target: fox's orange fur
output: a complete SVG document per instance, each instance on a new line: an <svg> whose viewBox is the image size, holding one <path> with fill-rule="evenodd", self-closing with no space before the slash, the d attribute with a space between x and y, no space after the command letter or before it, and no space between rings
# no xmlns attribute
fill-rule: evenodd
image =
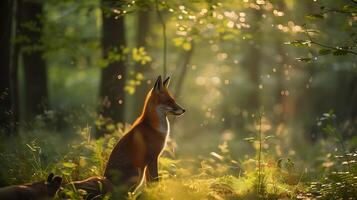
<svg viewBox="0 0 357 200"><path fill-rule="evenodd" d="M169 77L163 82L159 76L153 89L147 95L142 113L137 120L133 123L132 127L119 141L114 148L107 164L104 176L117 185L125 185L129 187L139 183L146 178L146 181L153 181L158 180L158 159L164 148L169 134L170 125L167 119L167 114L178 115L184 114L185 110L177 104L167 88L169 83Z"/></svg>

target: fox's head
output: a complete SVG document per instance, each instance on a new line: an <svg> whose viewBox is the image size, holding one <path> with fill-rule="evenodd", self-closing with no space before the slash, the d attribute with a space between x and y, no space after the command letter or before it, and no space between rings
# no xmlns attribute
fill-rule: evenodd
<svg viewBox="0 0 357 200"><path fill-rule="evenodd" d="M36 198L34 199L48 199L45 197L53 197L59 189L61 186L62 181L62 177L58 176L54 176L54 174L52 173L50 173L46 181L41 181L25 185L27 187L31 189L27 191L30 193L28 194L25 191L24 195L31 195L35 195Z"/></svg>
<svg viewBox="0 0 357 200"><path fill-rule="evenodd" d="M170 81L170 77L166 78L163 82L160 75L157 79L153 88L149 94L147 98L147 104L152 108L156 109L156 111L162 113L166 115L182 115L185 111L185 109L183 108L175 102L175 100L168 90L169 83Z"/></svg>
<svg viewBox="0 0 357 200"><path fill-rule="evenodd" d="M0 188L0 193L1 199L35 199L37 200L52 199L61 186L62 180L62 178L51 173L48 177L47 181L44 180L32 183L25 183L25 184L9 186Z"/></svg>

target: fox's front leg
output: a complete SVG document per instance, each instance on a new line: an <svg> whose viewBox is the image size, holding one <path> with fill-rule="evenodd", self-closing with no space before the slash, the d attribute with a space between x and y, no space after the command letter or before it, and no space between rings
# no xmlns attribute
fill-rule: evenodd
<svg viewBox="0 0 357 200"><path fill-rule="evenodd" d="M146 176L146 180L149 182L153 181L157 181L159 180L158 173L158 161L157 156L156 158L152 158L148 159L147 163Z"/></svg>

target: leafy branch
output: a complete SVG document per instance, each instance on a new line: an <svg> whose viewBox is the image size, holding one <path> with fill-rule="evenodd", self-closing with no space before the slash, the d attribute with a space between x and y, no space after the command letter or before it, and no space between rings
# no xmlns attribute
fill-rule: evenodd
<svg viewBox="0 0 357 200"><path fill-rule="evenodd" d="M322 47L323 47L330 50L334 50L334 55L344 55L348 53L352 54L357 55L357 52L347 49L339 47L332 46L321 43L314 40L310 34L310 31L307 30L306 25L304 25L304 31L307 36L309 39L309 43L312 44Z"/></svg>
<svg viewBox="0 0 357 200"><path fill-rule="evenodd" d="M337 13L351 15L355 14L355 12L354 11L350 11L347 6L345 9L333 9L321 7L322 10L323 10L320 15L326 14L329 13Z"/></svg>

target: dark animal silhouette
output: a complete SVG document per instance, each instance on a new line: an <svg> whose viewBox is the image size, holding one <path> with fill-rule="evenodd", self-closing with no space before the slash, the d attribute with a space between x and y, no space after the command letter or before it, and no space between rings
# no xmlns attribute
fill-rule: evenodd
<svg viewBox="0 0 357 200"><path fill-rule="evenodd" d="M6 187L0 188L0 199L3 200L37 200L52 199L60 187L62 182L62 178L51 173L48 177L46 181L41 181L32 183L28 183L19 185L8 186Z"/></svg>

